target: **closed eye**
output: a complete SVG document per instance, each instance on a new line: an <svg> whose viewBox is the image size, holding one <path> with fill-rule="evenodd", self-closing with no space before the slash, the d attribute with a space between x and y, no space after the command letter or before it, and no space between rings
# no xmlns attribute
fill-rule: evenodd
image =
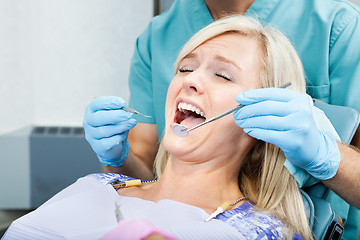
<svg viewBox="0 0 360 240"><path fill-rule="evenodd" d="M193 72L193 70L189 68L179 68L179 72L183 73L186 72Z"/></svg>
<svg viewBox="0 0 360 240"><path fill-rule="evenodd" d="M217 72L216 74L215 72L215 75L224 79L228 81L231 81L231 78L226 75L222 73Z"/></svg>

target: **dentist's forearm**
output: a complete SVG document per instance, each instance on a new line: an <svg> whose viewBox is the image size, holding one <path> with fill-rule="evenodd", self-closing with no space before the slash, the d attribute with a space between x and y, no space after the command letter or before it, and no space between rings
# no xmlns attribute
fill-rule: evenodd
<svg viewBox="0 0 360 240"><path fill-rule="evenodd" d="M351 205L355 206L356 208L360 209L360 152L358 148L338 143L341 156L341 160L338 171L335 176L331 179L322 181L325 185L331 189Z"/></svg>
<svg viewBox="0 0 360 240"><path fill-rule="evenodd" d="M130 151L129 150L129 154L125 161L123 165L119 167L109 166L107 166L103 165L103 171L106 173L117 173L122 174L136 178L139 178L145 180L152 180L154 176L153 175L152 169L151 169L146 165Z"/></svg>
<svg viewBox="0 0 360 240"><path fill-rule="evenodd" d="M104 172L108 172L119 173L127 175L136 178L144 179L145 180L149 180L154 178L153 169L153 165L154 161L158 148L158 138L156 125L154 124L143 123L139 122L134 128L129 131L128 139L130 147L128 156L124 163L121 167L103 166Z"/></svg>

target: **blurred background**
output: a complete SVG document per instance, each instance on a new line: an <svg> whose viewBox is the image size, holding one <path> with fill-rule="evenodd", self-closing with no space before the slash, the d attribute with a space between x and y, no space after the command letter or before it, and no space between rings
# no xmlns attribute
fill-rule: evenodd
<svg viewBox="0 0 360 240"><path fill-rule="evenodd" d="M105 95L116 95L128 99L129 94L127 84L130 62L136 38L145 28L152 17L170 5L172 1L134 0L130 1L120 0L12 0L1 0L0 5L0 100L1 107L0 134L16 130L24 126L35 125L81 126L84 108L94 97Z"/></svg>
<svg viewBox="0 0 360 240"><path fill-rule="evenodd" d="M0 0L0 159L0 236L13 220L41 204L54 194L80 177L92 172L100 172L101 168L94 154L84 138L82 127L82 121L85 108L95 97L110 95L122 96L127 101L129 96L127 79L129 72L130 61L137 36L143 31L153 16L167 9L173 1L161 0L105 0Z"/></svg>
<svg viewBox="0 0 360 240"><path fill-rule="evenodd" d="M153 16L168 9L174 0L105 0L0 0L0 237L13 220L38 206L64 187L75 181L78 177L101 170L95 155L85 140L82 128L82 121L85 108L95 97L113 95L120 96L127 101L129 97L128 83L127 83L131 58L136 38L145 28ZM350 0L359 5L360 0Z"/></svg>

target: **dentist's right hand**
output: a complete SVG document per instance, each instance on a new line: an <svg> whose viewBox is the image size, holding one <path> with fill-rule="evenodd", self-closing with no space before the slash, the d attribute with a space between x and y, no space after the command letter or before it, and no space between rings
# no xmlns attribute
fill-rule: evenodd
<svg viewBox="0 0 360 240"><path fill-rule="evenodd" d="M302 168L319 180L326 180L334 177L338 169L341 159L338 145L335 138L329 133L321 131L317 128L313 113L313 104L311 96L287 89L275 88L264 88L262 89L251 89L236 96L236 101L245 106L234 113L235 123L245 131L249 135L255 138L278 146L284 153L286 158L293 164Z"/></svg>
<svg viewBox="0 0 360 240"><path fill-rule="evenodd" d="M132 118L133 114L122 109L125 105L125 101L119 97L110 96L106 97L101 97L94 100L87 106L85 113L83 124L86 139L96 154L100 162L105 165L118 167L123 164L128 154L129 148L129 144L127 139L129 130L133 128L137 124L136 120Z"/></svg>

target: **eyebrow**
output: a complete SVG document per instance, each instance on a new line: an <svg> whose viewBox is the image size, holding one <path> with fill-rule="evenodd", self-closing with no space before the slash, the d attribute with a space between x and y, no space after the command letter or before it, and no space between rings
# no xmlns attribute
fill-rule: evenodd
<svg viewBox="0 0 360 240"><path fill-rule="evenodd" d="M218 55L216 55L214 59L218 61L227 63L232 65L236 68L241 71L241 68L236 64L232 61L222 56Z"/></svg>
<svg viewBox="0 0 360 240"><path fill-rule="evenodd" d="M198 57L197 56L197 54L192 52L190 53L183 58L182 60L185 59L190 59Z"/></svg>
<svg viewBox="0 0 360 240"><path fill-rule="evenodd" d="M226 58L220 55L217 55L213 58L217 61L223 62L229 64L233 65L236 68L241 71L241 67L239 66L229 59ZM192 59L197 58L198 54L193 52L190 53L183 58L184 59Z"/></svg>

